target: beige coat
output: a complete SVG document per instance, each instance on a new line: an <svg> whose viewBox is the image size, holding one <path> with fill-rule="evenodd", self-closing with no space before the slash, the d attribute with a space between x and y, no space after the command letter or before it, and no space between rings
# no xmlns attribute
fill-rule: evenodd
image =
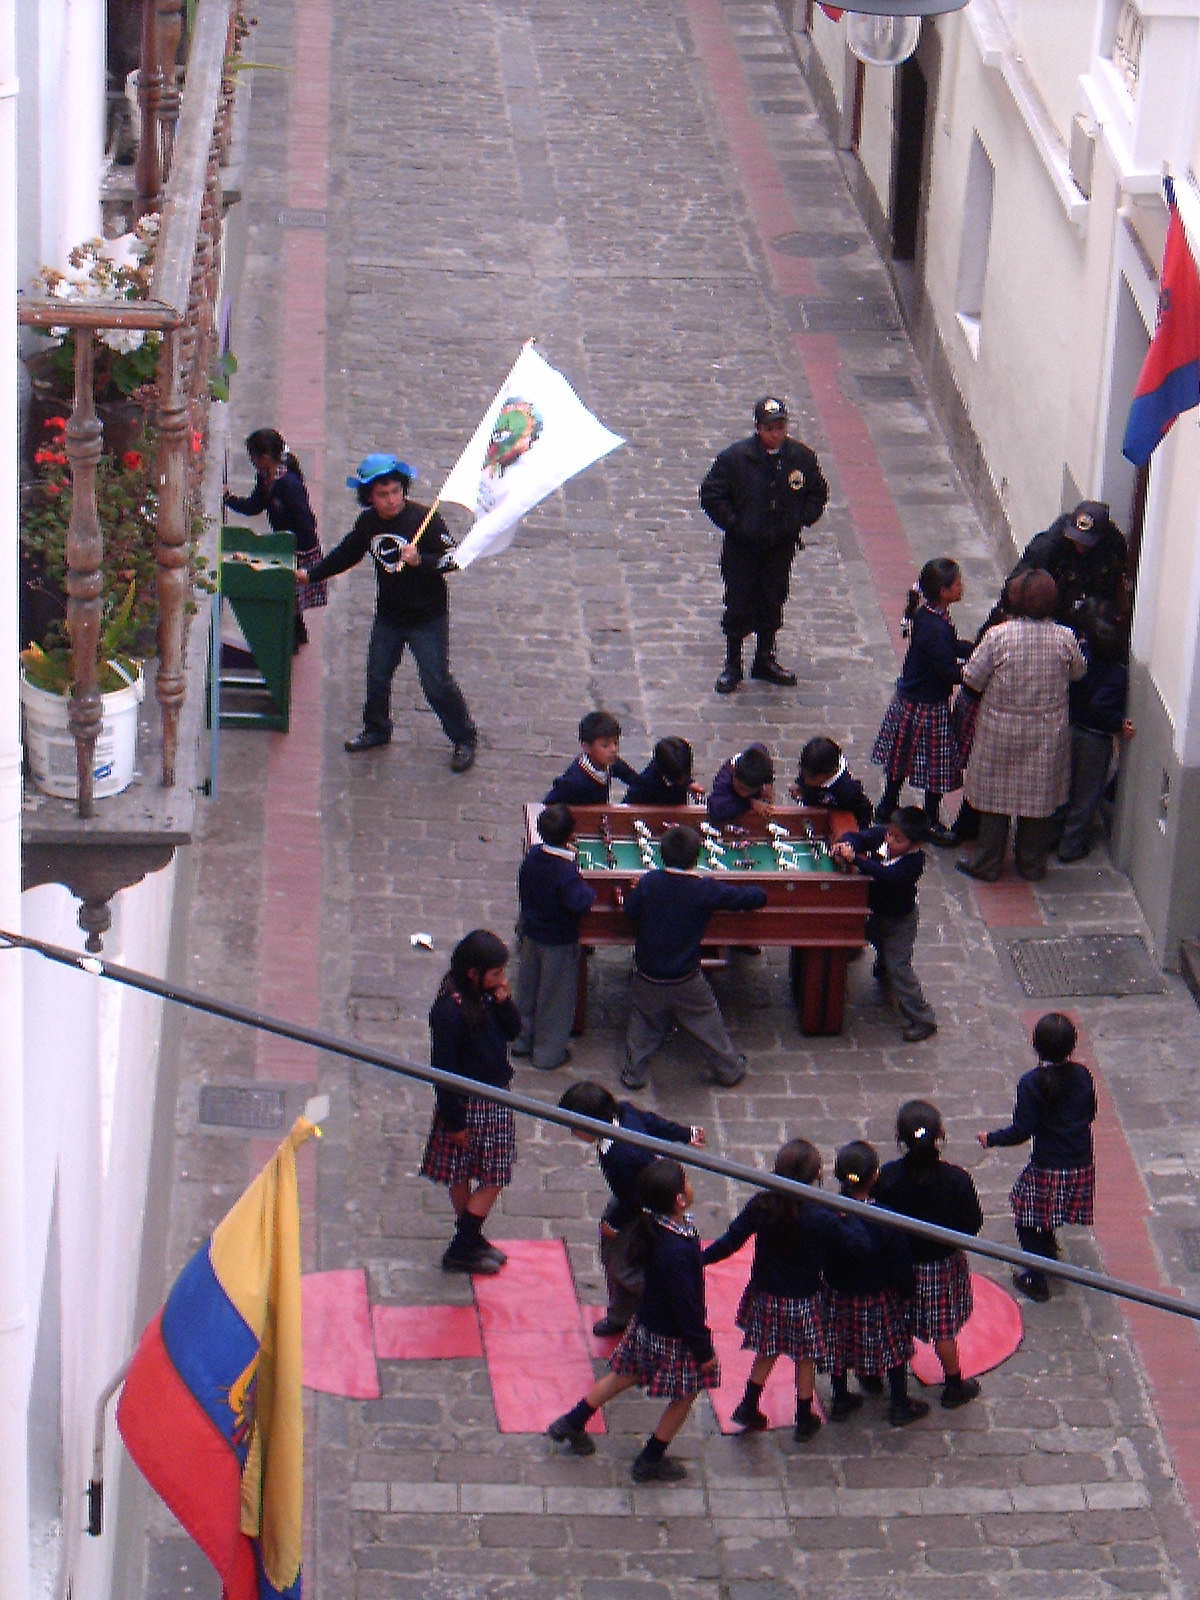
<svg viewBox="0 0 1200 1600"><path fill-rule="evenodd" d="M1048 817L1068 798L1070 777L1070 740L1068 710L1068 684L1082 677L1087 666L1072 630L1050 620L1015 619L988 630L963 670L963 683L983 695L964 787L967 799L980 811L1033 818Z"/></svg>

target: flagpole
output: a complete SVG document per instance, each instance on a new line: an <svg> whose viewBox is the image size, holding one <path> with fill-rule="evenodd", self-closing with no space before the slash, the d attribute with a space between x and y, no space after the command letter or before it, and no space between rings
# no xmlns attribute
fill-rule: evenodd
<svg viewBox="0 0 1200 1600"><path fill-rule="evenodd" d="M420 540L440 506L440 496L433 502L419 528L409 543L415 547Z"/></svg>

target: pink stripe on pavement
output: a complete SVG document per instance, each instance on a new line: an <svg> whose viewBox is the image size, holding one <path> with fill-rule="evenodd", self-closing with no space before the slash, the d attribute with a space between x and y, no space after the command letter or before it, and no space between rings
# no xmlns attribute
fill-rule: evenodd
<svg viewBox="0 0 1200 1600"><path fill-rule="evenodd" d="M365 1271L360 1267L305 1275L301 1278L301 1310L303 1335L302 1382L309 1389L359 1399L375 1399L380 1394Z"/></svg>

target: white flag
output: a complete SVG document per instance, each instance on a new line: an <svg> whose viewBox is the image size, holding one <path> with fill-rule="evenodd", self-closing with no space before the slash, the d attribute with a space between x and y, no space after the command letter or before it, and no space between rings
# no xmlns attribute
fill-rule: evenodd
<svg viewBox="0 0 1200 1600"><path fill-rule="evenodd" d="M463 505L475 513L476 521L454 553L455 564L463 570L480 556L498 553L511 543L518 520L561 484L625 441L607 429L585 408L565 378L540 357L529 342L523 350L440 492L439 499Z"/></svg>

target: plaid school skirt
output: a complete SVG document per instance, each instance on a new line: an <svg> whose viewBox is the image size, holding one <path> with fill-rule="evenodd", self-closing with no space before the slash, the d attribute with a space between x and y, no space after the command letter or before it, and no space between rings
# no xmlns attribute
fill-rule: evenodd
<svg viewBox="0 0 1200 1600"><path fill-rule="evenodd" d="M872 751L871 762L884 768L888 779L894 781L907 780L913 787L948 794L962 786L963 762L952 725L948 701L925 703L912 701L897 693L892 698Z"/></svg>
<svg viewBox="0 0 1200 1600"><path fill-rule="evenodd" d="M795 1360L810 1359L821 1364L825 1356L820 1297L816 1295L808 1298L779 1297L754 1289L748 1284L735 1317L736 1325L744 1331L743 1347L765 1356L785 1355Z"/></svg>
<svg viewBox="0 0 1200 1600"><path fill-rule="evenodd" d="M852 1369L861 1375L876 1376L908 1361L914 1349L904 1303L893 1289L862 1297L832 1290L827 1292L824 1307L824 1335L828 1370L839 1375Z"/></svg>
<svg viewBox="0 0 1200 1600"><path fill-rule="evenodd" d="M1029 1163L1019 1176L1009 1196L1017 1226L1043 1231L1067 1224L1090 1226L1094 1223L1095 1164L1073 1169L1047 1169Z"/></svg>
<svg viewBox="0 0 1200 1600"><path fill-rule="evenodd" d="M944 1260L915 1264L916 1291L907 1308L910 1331L915 1337L930 1343L956 1337L973 1311L973 1297L968 1260L965 1252L958 1250Z"/></svg>
<svg viewBox="0 0 1200 1600"><path fill-rule="evenodd" d="M957 741L961 760L964 770L970 755L983 696L961 687L955 697L951 712L952 730Z"/></svg>
<svg viewBox="0 0 1200 1600"><path fill-rule="evenodd" d="M471 1179L482 1185L506 1186L510 1183L516 1150L514 1117L511 1109L488 1100L468 1095L464 1097L468 1130L471 1136L469 1146L464 1148L451 1141L450 1134L435 1110L419 1174L434 1182L448 1186Z"/></svg>
<svg viewBox="0 0 1200 1600"><path fill-rule="evenodd" d="M328 602L328 581L322 581L297 587L297 609L301 611L325 606ZM308 567L314 566L323 558L323 551L319 541L297 552L297 562Z"/></svg>
<svg viewBox="0 0 1200 1600"><path fill-rule="evenodd" d="M720 1386L719 1362L702 1374L693 1355L679 1338L657 1334L642 1327L635 1318L629 1325L609 1361L611 1372L623 1376L632 1376L648 1397L675 1400Z"/></svg>

